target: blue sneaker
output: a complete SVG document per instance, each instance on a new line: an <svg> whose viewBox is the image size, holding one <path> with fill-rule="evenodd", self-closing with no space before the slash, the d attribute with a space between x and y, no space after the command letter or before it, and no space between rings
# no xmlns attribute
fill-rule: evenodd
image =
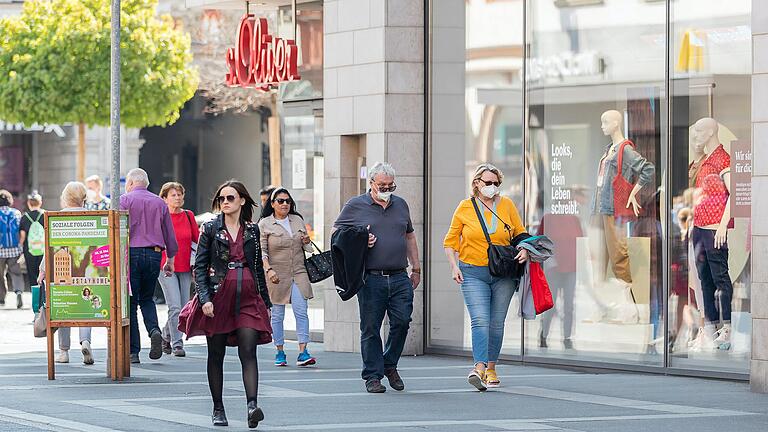
<svg viewBox="0 0 768 432"><path fill-rule="evenodd" d="M282 367L288 366L287 365L287 360L285 352L283 351L278 350L275 359L275 366Z"/></svg>
<svg viewBox="0 0 768 432"><path fill-rule="evenodd" d="M316 359L310 355L307 349L305 347L305 350L298 355L297 362L296 361L297 366L308 366L316 364Z"/></svg>

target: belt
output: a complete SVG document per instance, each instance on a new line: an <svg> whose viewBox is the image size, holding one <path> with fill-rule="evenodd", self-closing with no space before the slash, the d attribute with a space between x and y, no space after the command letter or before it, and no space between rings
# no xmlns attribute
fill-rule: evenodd
<svg viewBox="0 0 768 432"><path fill-rule="evenodd" d="M403 273L407 273L405 268L400 268L402 269L388 270L366 270L366 273L371 274L385 276L390 276L399 274Z"/></svg>
<svg viewBox="0 0 768 432"><path fill-rule="evenodd" d="M146 249L153 250L156 252L162 252L163 250L161 247L157 246L146 246L142 247L131 247L131 249Z"/></svg>
<svg viewBox="0 0 768 432"><path fill-rule="evenodd" d="M238 317L240 310L243 275L243 268L246 266L242 263L234 262L230 262L226 265L228 269L237 269L237 277L236 294L233 315Z"/></svg>

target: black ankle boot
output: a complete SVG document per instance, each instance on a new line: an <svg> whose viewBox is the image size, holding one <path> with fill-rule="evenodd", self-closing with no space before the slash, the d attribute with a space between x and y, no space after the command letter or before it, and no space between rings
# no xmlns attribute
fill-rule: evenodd
<svg viewBox="0 0 768 432"><path fill-rule="evenodd" d="M260 421L264 420L264 414L262 410L257 406L255 401L250 401L247 403L248 413L248 428L256 428Z"/></svg>
<svg viewBox="0 0 768 432"><path fill-rule="evenodd" d="M214 408L212 416L212 422L214 426L228 426L228 421L225 412L224 407L220 408Z"/></svg>

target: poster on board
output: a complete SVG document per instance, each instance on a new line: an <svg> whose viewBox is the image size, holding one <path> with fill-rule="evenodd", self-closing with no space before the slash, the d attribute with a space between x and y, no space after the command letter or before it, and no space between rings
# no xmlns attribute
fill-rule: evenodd
<svg viewBox="0 0 768 432"><path fill-rule="evenodd" d="M108 216L75 215L73 216L51 216L48 220L48 235L49 241L47 253L51 272L49 276L50 284L50 313L51 321L79 320L108 320L110 316L110 254L108 220Z"/></svg>

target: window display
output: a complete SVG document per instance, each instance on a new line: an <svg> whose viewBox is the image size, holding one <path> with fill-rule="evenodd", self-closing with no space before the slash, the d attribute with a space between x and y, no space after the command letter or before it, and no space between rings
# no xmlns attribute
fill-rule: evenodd
<svg viewBox="0 0 768 432"><path fill-rule="evenodd" d="M750 86L750 1L739 0L726 4L715 0L636 3L629 9L613 1L587 7L565 2L498 2L471 0L464 2L431 2L429 118L430 162L430 253L428 348L470 351L470 320L455 284L450 281L450 265L435 246L448 230L452 204L467 197L471 168L487 161L501 168L507 176L500 193L514 200L529 233L547 235L555 244L554 256L543 265L555 302L555 308L527 322L510 312L505 327L502 356L545 362L582 362L747 373L750 348L750 209L751 203ZM519 296L513 296L509 311L519 311Z"/></svg>

